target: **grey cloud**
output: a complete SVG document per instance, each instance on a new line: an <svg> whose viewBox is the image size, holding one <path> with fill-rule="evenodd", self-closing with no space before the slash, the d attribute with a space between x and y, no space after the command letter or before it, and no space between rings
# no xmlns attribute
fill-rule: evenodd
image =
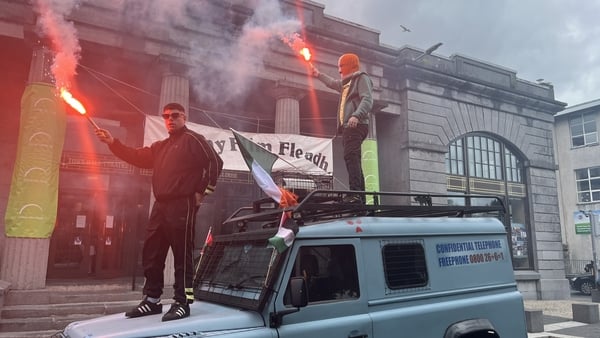
<svg viewBox="0 0 600 338"><path fill-rule="evenodd" d="M598 61L600 34L600 27L597 23L597 15L600 11L600 1L554 0L513 0L491 1L467 0L422 0L416 1L356 0L349 11L344 3L332 0L320 0L325 6L325 13L346 19L381 31L381 42L398 47L408 45L424 49L437 42L445 43L436 53L445 56L460 54L489 62L515 70L520 78L532 81L543 78L553 83L557 99L571 105L599 98L600 87L600 65ZM410 28L411 32L403 32L400 24Z"/></svg>

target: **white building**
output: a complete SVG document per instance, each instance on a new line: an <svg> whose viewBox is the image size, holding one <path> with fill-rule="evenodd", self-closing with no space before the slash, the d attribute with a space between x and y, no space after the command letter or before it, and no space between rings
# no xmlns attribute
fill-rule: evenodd
<svg viewBox="0 0 600 338"><path fill-rule="evenodd" d="M565 250L566 274L583 272L584 265L593 259L593 247L591 239L590 211L600 212L600 166L598 130L598 121L600 117L600 99L569 107L555 115L555 151L557 163L557 180L559 188L560 217Z"/></svg>

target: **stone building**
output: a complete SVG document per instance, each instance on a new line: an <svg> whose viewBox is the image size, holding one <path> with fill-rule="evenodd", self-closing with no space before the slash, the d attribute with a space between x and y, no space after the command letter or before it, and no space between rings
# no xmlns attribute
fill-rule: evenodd
<svg viewBox="0 0 600 338"><path fill-rule="evenodd" d="M312 48L313 62L323 73L337 74L337 58L348 51L359 55L362 67L373 78L375 101L370 138L377 143L379 189L385 191L498 195L510 202L511 220L509 232L518 287L527 299L558 299L568 297L562 250L552 133L553 115L566 105L555 100L552 88L518 78L513 70L457 54L449 57L425 54L421 48L381 45L378 31L324 14L325 7L315 2L282 0L265 15L248 0L192 2L184 6L169 1L169 8L157 8L155 2L134 0L85 3L65 14L66 22L71 23L81 49L73 89L103 128L107 126L130 145L142 145L144 116L157 114L165 102L178 101L184 103L193 122L221 128L264 133L288 133L334 138L336 127L336 108L338 95L310 77L307 65L294 48L300 42ZM95 261L97 272L105 277L129 275L140 269L135 258L144 220L151 202L147 172L121 164L92 136L86 120L67 110L65 139L60 166L57 223L50 238L32 238L6 235L5 208L0 209L1 244L0 278L18 289L44 288L47 278L84 278ZM7 206L19 138L20 104L26 88L31 82L53 84L47 73L55 54L57 42L45 38L39 25L41 12L25 2L0 0L0 38L3 48L0 102L3 110L0 138L0 206ZM218 193L202 217L215 222L259 195L246 172L225 172L219 184ZM343 159L334 157L332 164L336 183L345 181ZM82 241L95 241L93 253L89 246L77 244L78 235ZM333 139L334 154L340 154L340 141ZM458 196L443 203L463 203ZM115 215L107 228L106 214Z"/></svg>

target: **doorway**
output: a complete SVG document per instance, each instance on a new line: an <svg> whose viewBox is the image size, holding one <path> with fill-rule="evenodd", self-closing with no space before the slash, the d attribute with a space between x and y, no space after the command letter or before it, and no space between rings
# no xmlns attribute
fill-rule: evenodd
<svg viewBox="0 0 600 338"><path fill-rule="evenodd" d="M139 259L143 234L140 228L147 211L143 204L137 203L139 196L132 196L121 191L110 192L102 182L109 178L97 174L92 188L83 184L79 173L69 173L61 183L56 224L50 243L47 278L52 279L110 278L129 277L140 274L141 270ZM76 181L81 183L74 187L64 181Z"/></svg>

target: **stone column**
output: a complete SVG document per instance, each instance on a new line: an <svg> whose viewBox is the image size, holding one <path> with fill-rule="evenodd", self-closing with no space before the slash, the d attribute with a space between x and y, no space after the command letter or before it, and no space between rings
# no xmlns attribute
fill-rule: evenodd
<svg viewBox="0 0 600 338"><path fill-rule="evenodd" d="M179 103L185 108L187 117L189 120L189 79L182 75L171 67L166 66L163 73L158 111L160 115L162 112L162 108L167 104L173 102ZM165 286L169 287L173 285L175 281L174 274L174 258L171 250L170 249L165 262L164 279ZM154 195L151 195L151 203L154 203Z"/></svg>
<svg viewBox="0 0 600 338"><path fill-rule="evenodd" d="M275 133L290 134L300 134L300 107L299 100L303 98L306 92L303 90L284 85L278 84L273 88L271 89L270 93L276 100L275 125Z"/></svg>
<svg viewBox="0 0 600 338"><path fill-rule="evenodd" d="M46 277L50 242L50 238L5 237L4 245L0 259L0 280L4 280L10 284L10 289L24 290L37 289L43 289L46 285ZM34 45L34 47L30 68L29 79L29 83L52 83L52 79L50 68L53 59L52 52L42 45Z"/></svg>
<svg viewBox="0 0 600 338"><path fill-rule="evenodd" d="M159 115L162 113L162 109L166 104L174 102L179 103L184 107L189 118L189 79L185 77L175 73L170 70L166 70L162 78L160 97L158 111Z"/></svg>

